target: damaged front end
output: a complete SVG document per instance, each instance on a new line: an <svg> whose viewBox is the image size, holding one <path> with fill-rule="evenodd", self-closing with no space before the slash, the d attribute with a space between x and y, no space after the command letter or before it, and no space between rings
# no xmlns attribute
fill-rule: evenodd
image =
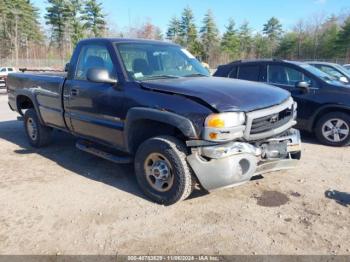
<svg viewBox="0 0 350 262"><path fill-rule="evenodd" d="M288 169L295 167L300 158L301 146L300 132L290 127L295 125L296 109L296 105L291 98L287 102L273 108L262 110L248 114L245 123L243 134L243 138L241 140L209 145L191 146L192 153L187 158L188 162L196 175L203 188L209 191L221 188L236 186L244 183L250 180L254 176L274 171ZM270 121L271 116L274 121ZM251 136L254 140L250 140Z"/></svg>

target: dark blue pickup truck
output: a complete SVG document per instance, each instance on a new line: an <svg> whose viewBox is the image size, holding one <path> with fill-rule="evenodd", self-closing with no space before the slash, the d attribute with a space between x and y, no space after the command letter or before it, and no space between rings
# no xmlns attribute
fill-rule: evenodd
<svg viewBox="0 0 350 262"><path fill-rule="evenodd" d="M66 67L67 74L34 74L20 73L9 75L8 82L10 108L24 116L24 126L30 144L35 147L45 146L50 142L52 129L59 129L70 133L78 137L77 148L117 163L134 163L137 180L144 193L154 201L164 204L172 204L189 196L197 184L208 191L240 184L250 180L254 175L293 167L300 157L300 139L299 132L292 128L295 124L297 106L288 92L276 87L246 81L209 77L208 73L194 57L186 50L177 45L156 41L121 39L87 39L78 44L70 62Z"/></svg>

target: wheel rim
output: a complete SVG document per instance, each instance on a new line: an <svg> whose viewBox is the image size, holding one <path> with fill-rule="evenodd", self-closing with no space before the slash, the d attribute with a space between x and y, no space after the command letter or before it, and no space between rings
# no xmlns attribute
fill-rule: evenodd
<svg viewBox="0 0 350 262"><path fill-rule="evenodd" d="M159 192L165 192L170 190L172 186L174 181L173 169L168 159L161 154L157 153L151 153L146 159L144 163L144 169L147 181L152 188Z"/></svg>
<svg viewBox="0 0 350 262"><path fill-rule="evenodd" d="M348 138L350 127L349 129L349 125L343 120L334 118L336 119L331 119L324 123L322 127L322 135L329 141L334 143L338 143L343 141Z"/></svg>
<svg viewBox="0 0 350 262"><path fill-rule="evenodd" d="M37 127L36 122L32 119L34 118L28 118L26 125L27 127L27 131L29 136L33 141L36 140L37 136Z"/></svg>

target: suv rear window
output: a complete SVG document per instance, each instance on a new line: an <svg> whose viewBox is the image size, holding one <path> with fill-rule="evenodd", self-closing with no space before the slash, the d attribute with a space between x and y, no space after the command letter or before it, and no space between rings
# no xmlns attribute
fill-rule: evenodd
<svg viewBox="0 0 350 262"><path fill-rule="evenodd" d="M240 79L252 81L259 81L259 76L260 66L258 65L240 65L238 69L238 77L236 78Z"/></svg>

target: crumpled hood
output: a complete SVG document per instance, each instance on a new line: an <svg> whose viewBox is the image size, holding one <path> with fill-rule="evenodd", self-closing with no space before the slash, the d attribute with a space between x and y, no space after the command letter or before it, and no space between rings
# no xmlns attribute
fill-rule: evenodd
<svg viewBox="0 0 350 262"><path fill-rule="evenodd" d="M147 89L158 91L168 92L197 98L205 102L220 112L239 111L248 112L273 106L281 103L290 97L290 93L280 88L260 83L241 80L213 77L192 77L190 78L166 79L146 81L142 81L142 86Z"/></svg>

